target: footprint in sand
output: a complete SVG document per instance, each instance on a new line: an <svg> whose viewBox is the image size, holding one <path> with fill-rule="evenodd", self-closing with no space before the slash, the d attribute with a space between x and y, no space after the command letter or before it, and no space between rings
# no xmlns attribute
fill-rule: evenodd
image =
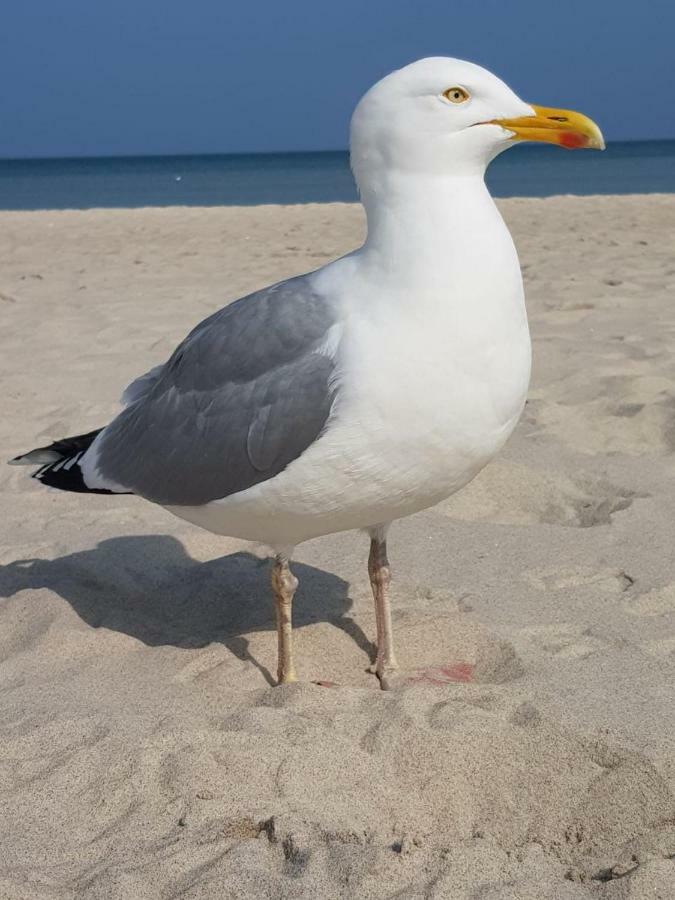
<svg viewBox="0 0 675 900"><path fill-rule="evenodd" d="M591 589L595 597L602 596L615 596L629 590L634 583L634 579L625 571L618 569L576 569L568 570L557 568L548 568L527 571L522 575L523 579L533 587L544 592L586 589Z"/></svg>
<svg viewBox="0 0 675 900"><path fill-rule="evenodd" d="M666 658L671 658L675 659L675 636L644 642L641 645L644 650L651 655L661 659Z"/></svg>
<svg viewBox="0 0 675 900"><path fill-rule="evenodd" d="M576 374L551 387L548 396L537 405L536 425L543 431L558 438L567 446L584 453L624 453L630 455L652 454L659 455L672 452L674 445L673 410L675 403L675 391L672 379L650 374L655 362L651 359L632 362L634 373L628 376L622 371L613 372L596 379L596 396L589 396L587 383Z"/></svg>
<svg viewBox="0 0 675 900"><path fill-rule="evenodd" d="M660 588L656 588L641 594L625 603L624 610L631 615L646 617L656 617L675 613L675 582Z"/></svg>
<svg viewBox="0 0 675 900"><path fill-rule="evenodd" d="M559 473L553 474L509 461L497 461L488 467L466 488L437 507L438 511L450 518L466 521L489 521L497 524L516 525L546 524L570 527L589 527L610 524L613 515L629 507L637 495L633 492L600 479L573 480Z"/></svg>
<svg viewBox="0 0 675 900"><path fill-rule="evenodd" d="M524 629L520 632L528 641L545 654L563 659L584 659L598 652L606 650L610 645L610 641L603 637L594 633L590 628L582 629L570 623L539 626Z"/></svg>

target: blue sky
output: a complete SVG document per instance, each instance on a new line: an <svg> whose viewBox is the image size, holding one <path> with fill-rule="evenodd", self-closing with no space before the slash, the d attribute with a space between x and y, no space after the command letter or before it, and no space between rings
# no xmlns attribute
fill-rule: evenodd
<svg viewBox="0 0 675 900"><path fill-rule="evenodd" d="M675 138L675 68L672 45L675 28L675 4L670 0L556 0L416 0L256 0L244 3L231 0L114 0L15 0L4 7L0 40L0 157L238 152L344 148L351 109L366 88L389 70L426 55L449 55L473 60L495 71L529 102L580 109L597 120L609 139Z"/></svg>

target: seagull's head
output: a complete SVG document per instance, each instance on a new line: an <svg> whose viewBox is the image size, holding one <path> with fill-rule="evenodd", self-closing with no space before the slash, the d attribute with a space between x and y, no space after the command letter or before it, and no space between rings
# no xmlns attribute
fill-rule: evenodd
<svg viewBox="0 0 675 900"><path fill-rule="evenodd" d="M480 66L453 58L435 57L420 60L390 74L374 85L359 102L352 117L351 130L352 167L362 189L378 172L396 170L402 173L439 174L481 174L496 155L520 141L534 141L552 143L568 149L587 148L604 149L604 141L598 126L589 118L577 112L532 105L523 101L500 79Z"/></svg>

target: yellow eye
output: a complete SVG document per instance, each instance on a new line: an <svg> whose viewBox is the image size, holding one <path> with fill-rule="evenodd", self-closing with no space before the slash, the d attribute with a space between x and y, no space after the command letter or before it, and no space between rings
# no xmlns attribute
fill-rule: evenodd
<svg viewBox="0 0 675 900"><path fill-rule="evenodd" d="M459 104L467 101L470 97L469 93L464 88L457 86L448 89L443 92L443 96L452 103Z"/></svg>

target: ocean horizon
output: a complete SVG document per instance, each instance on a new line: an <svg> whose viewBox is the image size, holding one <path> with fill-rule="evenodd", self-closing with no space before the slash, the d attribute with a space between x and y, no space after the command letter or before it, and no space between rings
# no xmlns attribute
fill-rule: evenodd
<svg viewBox="0 0 675 900"><path fill-rule="evenodd" d="M142 156L42 159L0 159L0 210L20 210L243 205L354 202L358 199L346 151L176 156ZM675 192L675 140L611 142L604 153L571 152L543 145L523 145L499 156L488 169L487 183L496 197L540 197L564 194L582 195Z"/></svg>

